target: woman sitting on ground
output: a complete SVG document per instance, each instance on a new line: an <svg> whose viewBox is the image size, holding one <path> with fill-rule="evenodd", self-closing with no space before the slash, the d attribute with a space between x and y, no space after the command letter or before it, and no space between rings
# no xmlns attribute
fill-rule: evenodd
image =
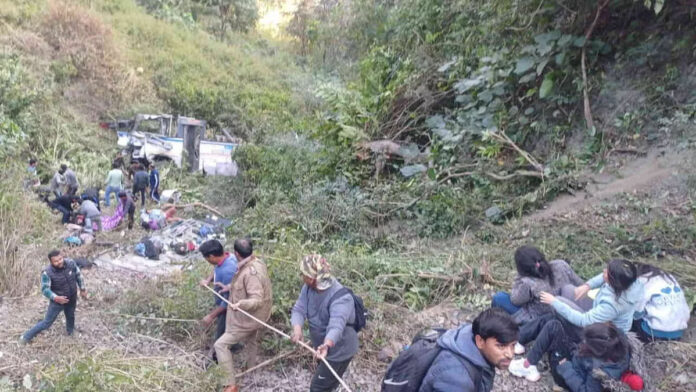
<svg viewBox="0 0 696 392"><path fill-rule="evenodd" d="M610 378L617 380L621 379L623 374L628 370L630 362L630 346L624 333L611 323L597 323L585 327L582 333L582 341L577 347L573 345L569 346L563 336L563 329L554 332L554 328L544 329L544 334L539 336L539 340L543 339L548 342L544 352L538 353L539 357L545 352L549 354L549 360L554 381L560 386L572 392L599 392L603 390L601 381L593 377L593 370L598 369L602 371ZM550 322L547 326L554 325ZM534 354L530 351L530 357Z"/></svg>
<svg viewBox="0 0 696 392"><path fill-rule="evenodd" d="M545 342L540 339L546 328L557 328L553 334L558 334L560 328L567 345L578 343L581 338L580 329L596 323L612 322L616 327L626 333L630 330L634 313L643 296L643 285L637 279L637 271L635 265L628 260L614 259L609 262L603 273L596 276L577 288L576 298L581 300L576 302L544 292L540 293L540 301L553 307L556 312L556 316L549 314L521 327L519 342L521 346L536 338L537 340L529 353L537 353L527 360L523 359L513 360L510 366L510 372L514 375L526 378L531 381L536 381L540 377L536 368L536 364L541 358L540 351L543 355ZM591 289L600 287L600 289L590 307L582 308L588 303L583 299ZM555 327L547 326L554 323Z"/></svg>
<svg viewBox="0 0 696 392"><path fill-rule="evenodd" d="M578 277L566 261L562 260L555 260L547 262L543 253L533 246L522 246L515 251L514 259L516 264L517 274L512 287L511 294L504 292L497 292L493 297L492 306L501 308L511 314L517 323L521 324L531 321L552 310L549 306L539 303L539 296L540 292L560 293L560 288L569 285L581 285L584 281Z"/></svg>
<svg viewBox="0 0 696 392"><path fill-rule="evenodd" d="M636 318L632 329L642 341L647 342L658 340L676 340L681 338L689 320L690 310L683 291L674 276L650 264L637 263L638 279L644 286L644 295L637 308Z"/></svg>

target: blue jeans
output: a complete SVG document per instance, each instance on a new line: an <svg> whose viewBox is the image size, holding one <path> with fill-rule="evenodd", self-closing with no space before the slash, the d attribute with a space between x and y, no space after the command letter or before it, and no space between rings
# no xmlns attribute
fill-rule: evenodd
<svg viewBox="0 0 696 392"><path fill-rule="evenodd" d="M122 189L121 187L117 187L107 186L105 190L105 206L108 207L110 206L110 197L113 192L116 196L117 202L118 200L118 194Z"/></svg>
<svg viewBox="0 0 696 392"><path fill-rule="evenodd" d="M501 308L511 315L522 309L511 302L510 294L506 292L499 291L493 295L492 302L491 306Z"/></svg>
<svg viewBox="0 0 696 392"><path fill-rule="evenodd" d="M31 341L37 334L50 327L61 312L65 312L66 324L66 328L68 335L72 335L74 330L75 318L75 311L77 299L77 295L66 304L62 305L50 300L49 306L44 319L37 324L24 334L23 338L27 341Z"/></svg>

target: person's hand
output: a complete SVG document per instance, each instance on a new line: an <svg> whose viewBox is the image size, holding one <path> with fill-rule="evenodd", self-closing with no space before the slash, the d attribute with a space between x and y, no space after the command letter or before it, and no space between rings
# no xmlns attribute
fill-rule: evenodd
<svg viewBox="0 0 696 392"><path fill-rule="evenodd" d="M230 303L228 304L229 308L230 308L235 311L239 310L239 304L238 302L236 303Z"/></svg>
<svg viewBox="0 0 696 392"><path fill-rule="evenodd" d="M291 337L291 341L296 344L302 341L303 336L301 327L299 326L295 326L294 328L293 326L293 331Z"/></svg>
<svg viewBox="0 0 696 392"><path fill-rule="evenodd" d="M215 287L219 287L220 289L219 293L225 293L230 291L230 285L226 285L220 282L215 282Z"/></svg>
<svg viewBox="0 0 696 392"><path fill-rule="evenodd" d="M209 328L212 324L214 320L214 318L210 315L206 315L206 316L202 318L201 323L205 328Z"/></svg>
<svg viewBox="0 0 696 392"><path fill-rule="evenodd" d="M567 361L566 357L565 359L564 357L559 363L558 365L561 365Z"/></svg>
<svg viewBox="0 0 696 392"><path fill-rule="evenodd" d="M81 298L86 299L88 294L86 290L80 290L80 294Z"/></svg>
<svg viewBox="0 0 696 392"><path fill-rule="evenodd" d="M70 301L69 300L66 296L57 296L55 297L54 298L54 302L58 303L59 304L66 304Z"/></svg>
<svg viewBox="0 0 696 392"><path fill-rule="evenodd" d="M202 287L207 287L209 283L210 283L208 279L202 279L199 281L199 285L204 286Z"/></svg>
<svg viewBox="0 0 696 392"><path fill-rule="evenodd" d="M547 292L541 292L539 295L540 301L541 303L549 305L556 299L555 296Z"/></svg>
<svg viewBox="0 0 696 392"><path fill-rule="evenodd" d="M315 357L318 359L325 359L327 355L329 350L334 344L330 339L326 339L323 344L317 347Z"/></svg>
<svg viewBox="0 0 696 392"><path fill-rule="evenodd" d="M583 284L583 285L576 287L574 291L576 301L587 295L587 294L590 290L590 286L587 284Z"/></svg>

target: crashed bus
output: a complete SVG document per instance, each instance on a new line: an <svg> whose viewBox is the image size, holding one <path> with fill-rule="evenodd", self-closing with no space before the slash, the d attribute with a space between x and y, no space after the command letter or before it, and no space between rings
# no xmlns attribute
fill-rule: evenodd
<svg viewBox="0 0 696 392"><path fill-rule="evenodd" d="M100 124L103 128L115 130L118 137L117 145L123 149L123 155L130 158L131 162L137 161L146 162L171 161L178 167L186 167L191 171L201 171L208 175L236 176L237 172L237 165L232 159L232 153L237 146L239 142L224 142L206 139L206 121L182 116L175 117L168 114L137 114L133 120L119 120Z"/></svg>

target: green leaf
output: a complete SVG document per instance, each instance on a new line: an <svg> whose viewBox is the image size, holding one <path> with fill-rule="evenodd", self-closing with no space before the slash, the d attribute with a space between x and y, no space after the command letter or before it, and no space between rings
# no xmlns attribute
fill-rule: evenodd
<svg viewBox="0 0 696 392"><path fill-rule="evenodd" d="M565 52L560 52L555 56L555 60L556 64L560 66L562 65L565 58Z"/></svg>
<svg viewBox="0 0 696 392"><path fill-rule="evenodd" d="M531 69L534 65L534 59L531 57L525 57L518 59L518 60L516 64L515 73L519 75L520 75L526 72Z"/></svg>
<svg viewBox="0 0 696 392"><path fill-rule="evenodd" d="M585 37L579 37L573 41L573 45L577 47L582 47L585 43Z"/></svg>
<svg viewBox="0 0 696 392"><path fill-rule="evenodd" d="M540 76L542 73L549 60L547 59L546 59L539 63L536 69L536 73Z"/></svg>
<svg viewBox="0 0 696 392"><path fill-rule="evenodd" d="M539 97L542 99L546 98L552 91L554 86L554 82L550 75L547 75L544 79L540 88L539 93Z"/></svg>
<svg viewBox="0 0 696 392"><path fill-rule="evenodd" d="M561 35L559 31L551 31L551 32L540 34L534 37L535 42L542 45L546 45L553 41L557 40Z"/></svg>

